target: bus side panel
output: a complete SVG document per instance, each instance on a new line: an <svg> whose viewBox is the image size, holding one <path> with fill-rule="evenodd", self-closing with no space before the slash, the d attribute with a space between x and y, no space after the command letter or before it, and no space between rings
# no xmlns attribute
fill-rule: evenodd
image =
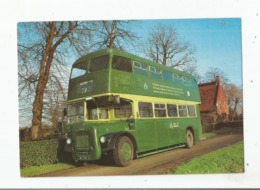
<svg viewBox="0 0 260 190"><path fill-rule="evenodd" d="M137 119L135 122L135 130L137 145L138 153L145 152L145 151L154 150L157 148L156 137L156 129L154 123L154 121L150 119Z"/></svg>
<svg viewBox="0 0 260 190"><path fill-rule="evenodd" d="M201 140L202 136L202 127L200 113L199 105L196 105L196 111L197 115L196 122L197 126L196 124L197 128L194 130L196 130L195 135L195 141L197 141Z"/></svg>
<svg viewBox="0 0 260 190"><path fill-rule="evenodd" d="M184 129L183 128L183 124L181 120L182 119L177 118L173 118L169 120L169 127L170 141L170 145L174 145L179 144L185 142L185 134L183 134Z"/></svg>
<svg viewBox="0 0 260 190"><path fill-rule="evenodd" d="M177 122L179 126L177 129L178 129L178 133L170 133L172 134L172 138L179 139L175 142L174 142L175 144L184 143L186 142L186 134L187 128L191 127L194 133L194 140L196 141L200 140L201 136L201 128L200 119L196 117L192 118L182 118L176 119Z"/></svg>
<svg viewBox="0 0 260 190"><path fill-rule="evenodd" d="M157 149L163 148L164 147L168 147L170 144L170 120L168 119L162 118L164 119L154 119L154 123L156 130L156 135Z"/></svg>

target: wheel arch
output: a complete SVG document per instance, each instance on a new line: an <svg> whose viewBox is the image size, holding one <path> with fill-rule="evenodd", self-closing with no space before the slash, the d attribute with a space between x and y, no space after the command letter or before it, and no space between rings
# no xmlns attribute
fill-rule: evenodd
<svg viewBox="0 0 260 190"><path fill-rule="evenodd" d="M196 140L195 137L195 133L193 127L189 125L189 126L186 127L186 133L189 129L192 133L194 138L194 145Z"/></svg>
<svg viewBox="0 0 260 190"><path fill-rule="evenodd" d="M131 133L123 131L124 132L113 133L115 134L110 135L111 140L110 141L102 150L102 152L110 151L115 149L116 145L117 142L119 137L124 136L126 136L132 141L134 150L134 157L135 159L137 155L136 150L137 152L137 145L136 141L134 137Z"/></svg>

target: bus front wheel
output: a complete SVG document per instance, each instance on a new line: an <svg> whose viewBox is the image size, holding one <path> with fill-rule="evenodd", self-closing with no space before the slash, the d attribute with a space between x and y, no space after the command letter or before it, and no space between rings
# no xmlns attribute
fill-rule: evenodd
<svg viewBox="0 0 260 190"><path fill-rule="evenodd" d="M114 150L113 151L113 158L115 162L116 165L125 167L126 166L130 165L133 159L134 152L133 145L132 141L126 136L120 136L117 140L116 146Z"/></svg>
<svg viewBox="0 0 260 190"><path fill-rule="evenodd" d="M187 130L186 135L186 147L188 148L192 148L192 147L194 144L194 138L193 134L191 130Z"/></svg>

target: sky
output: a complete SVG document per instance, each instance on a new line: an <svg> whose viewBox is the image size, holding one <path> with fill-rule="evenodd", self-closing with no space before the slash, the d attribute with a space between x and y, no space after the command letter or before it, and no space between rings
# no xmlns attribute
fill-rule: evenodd
<svg viewBox="0 0 260 190"><path fill-rule="evenodd" d="M190 43L191 47L196 49L195 54L196 59L197 57L198 73L203 77L210 68L218 68L222 70L227 76L230 80L230 82L238 86L242 86L242 49L241 39L242 41L241 32L241 19L237 18L217 18L215 19L168 19L146 20L136 20L135 24L130 25L132 31L144 41L147 37L150 31L154 28L160 24L167 25L171 26L176 29L177 35L186 42ZM69 69L74 61L78 58L72 57L68 59L68 63ZM18 23L18 30L22 29ZM139 56L143 55L137 52Z"/></svg>
<svg viewBox="0 0 260 190"><path fill-rule="evenodd" d="M242 48L241 39L241 19L235 18L218 18L216 19L178 19L136 20L130 27L133 33L140 37L144 42L151 30L160 24L171 26L176 29L177 35L186 42L196 49L195 56L197 60L198 72L202 79L206 72L211 68L218 68L225 73L230 80L230 82L242 88L242 55L241 46ZM73 56L67 58L67 68L69 72L72 65L79 57ZM26 117L20 119L20 126L28 126L28 121ZM142 57L146 57L142 52L138 52L138 48L132 48L134 49L132 53ZM25 38L19 37L18 40L28 40L28 33L23 32ZM35 40L36 35L32 32L29 39ZM18 31L22 31L23 28L18 23L17 27Z"/></svg>
<svg viewBox="0 0 260 190"><path fill-rule="evenodd" d="M152 28L159 24L168 25L172 26L176 29L177 33L181 38L190 43L190 45L196 49L195 56L197 58L198 70L199 74L202 76L208 71L210 67L214 68L218 68L222 70L227 76L230 80L230 82L238 86L242 86L242 54L241 19L237 18L220 18L216 19L182 19L160 20L139 20L139 28L135 29L137 33L143 37L147 36L147 28Z"/></svg>

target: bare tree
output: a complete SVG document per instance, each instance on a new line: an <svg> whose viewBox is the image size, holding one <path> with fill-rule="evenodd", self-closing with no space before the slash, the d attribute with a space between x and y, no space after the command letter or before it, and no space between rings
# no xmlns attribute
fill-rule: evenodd
<svg viewBox="0 0 260 190"><path fill-rule="evenodd" d="M226 96L230 111L230 117L232 121L233 119L233 117L236 112L240 111L241 115L243 111L242 105L243 101L243 94L242 89L233 84L229 84L225 86L225 92Z"/></svg>
<svg viewBox="0 0 260 190"><path fill-rule="evenodd" d="M215 81L215 80L218 75L221 79L222 85L224 86L228 84L229 84L230 81L226 73L221 70L220 68L216 68L210 67L208 71L205 74L202 80L202 83L210 82Z"/></svg>
<svg viewBox="0 0 260 190"><path fill-rule="evenodd" d="M52 69L55 65L57 67L61 65L65 66L65 59L74 54L72 53L82 54L88 50L88 40L91 36L90 31L88 27L88 23L80 22L39 22L35 23L18 23L18 42L19 80L19 98L23 98L33 100L32 111L32 119L31 138L35 140L39 139L42 124L43 106L45 92L50 76L54 76ZM58 78L57 74L63 72L60 70L55 73L57 79Z"/></svg>
<svg viewBox="0 0 260 190"><path fill-rule="evenodd" d="M193 67L196 63L196 59L194 56L195 49L191 47L191 45L187 42L186 42L179 37L175 29L171 26L161 25L159 25L153 29L150 33L146 43L144 52L145 52L148 57L154 61L167 66L182 70L187 69L185 70L190 71L192 70L186 68Z"/></svg>
<svg viewBox="0 0 260 190"><path fill-rule="evenodd" d="M95 30L94 28L95 33L95 37L94 42L91 46L95 49L110 48L114 48L118 49L123 50L127 47L131 47L138 39L138 37L132 32L131 27L134 21L125 20L125 21L120 20L116 20L108 21L103 20L101 21L94 22L95 26Z"/></svg>

